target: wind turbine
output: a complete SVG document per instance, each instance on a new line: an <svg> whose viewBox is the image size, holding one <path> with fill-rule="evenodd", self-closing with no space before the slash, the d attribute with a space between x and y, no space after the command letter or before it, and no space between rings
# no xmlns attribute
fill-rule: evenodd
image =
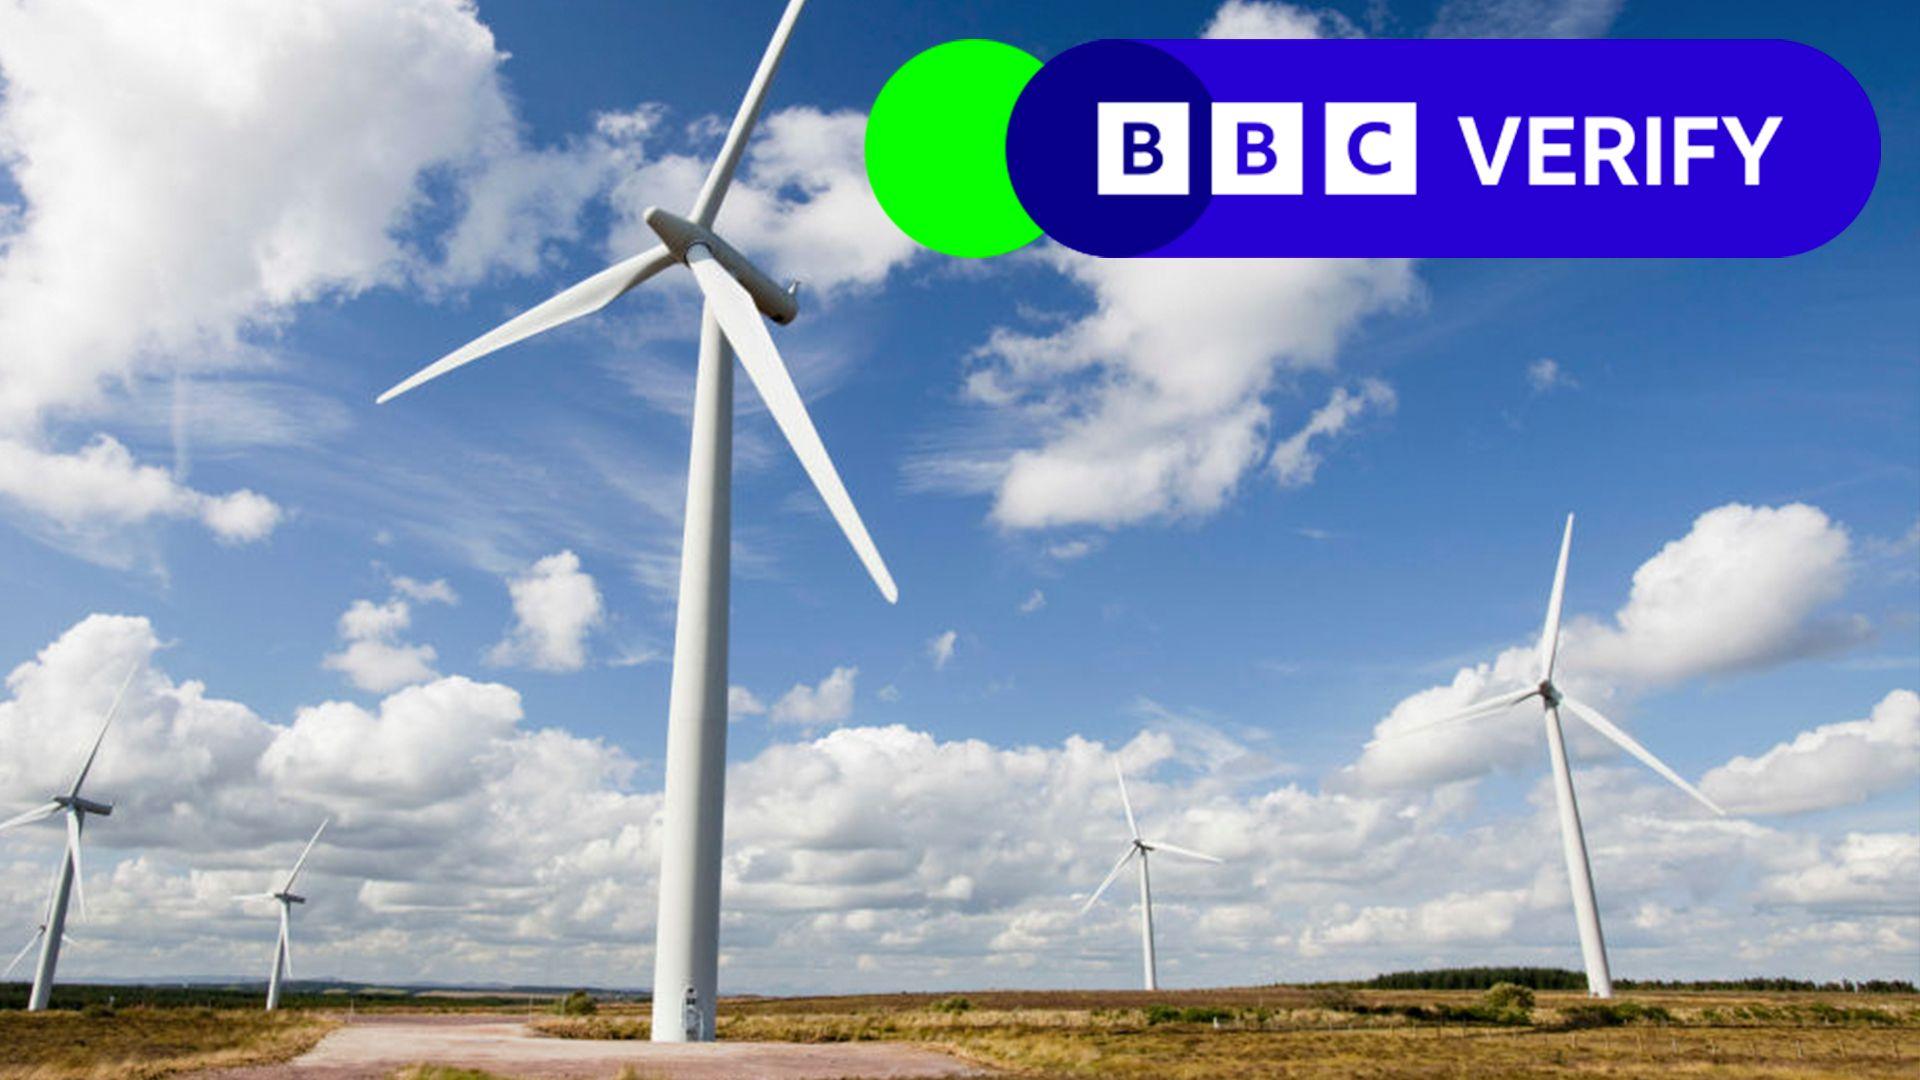
<svg viewBox="0 0 1920 1080"><path fill-rule="evenodd" d="M655 1041L704 1041L714 1037L725 769L733 387L730 354L734 353L834 518L888 603L897 602L898 590L834 467L761 317L783 325L797 316L797 282L784 288L711 230L805 0L789 0L689 216L650 207L642 217L662 242L559 293L419 371L379 396L382 403L484 355L602 308L654 275L677 263L688 268L704 298L695 393L668 723L664 809L665 820L653 983Z"/></svg>
<svg viewBox="0 0 1920 1080"><path fill-rule="evenodd" d="M1725 811L1593 707L1564 694L1553 681L1574 515L1568 515L1537 654L1537 683L1500 693L1443 719L1428 723L1394 738L1453 722L1491 717L1525 701L1538 697L1542 707L1562 840L1590 996L1610 999L1613 991L1595 893L1560 718L1562 707L1715 813L1725 817Z"/></svg>
<svg viewBox="0 0 1920 1080"><path fill-rule="evenodd" d="M1116 759L1114 767L1130 835L1127 849L1082 907L1080 914L1085 915L1120 874L1129 861L1137 858L1141 900L1141 929L1144 958L1144 988L1149 991L1158 989L1149 871L1149 853L1159 851L1221 865L1223 859L1158 840L1147 840L1141 836L1126 792L1124 776Z"/></svg>
<svg viewBox="0 0 1920 1080"><path fill-rule="evenodd" d="M305 904L306 898L291 892L296 880L313 848L329 823L331 818L324 820L310 839L279 889L275 891L236 896L234 901L243 902L273 900L279 902L279 931L273 965L270 973L265 1007L268 1012L278 1009L281 996L283 977L289 980L292 976L290 945L290 915L293 904Z"/></svg>
<svg viewBox="0 0 1920 1080"><path fill-rule="evenodd" d="M64 933L70 894L78 890L83 914L87 908L82 877L81 838L87 815L109 816L113 806L83 798L81 790L138 666L130 667L88 753L67 793L0 823L0 831L39 821L57 814L65 814L67 838L62 860L53 877L45 919L25 949L13 960L16 965L37 940L41 948L27 1010L40 1011L48 1007L62 942L72 940Z"/></svg>

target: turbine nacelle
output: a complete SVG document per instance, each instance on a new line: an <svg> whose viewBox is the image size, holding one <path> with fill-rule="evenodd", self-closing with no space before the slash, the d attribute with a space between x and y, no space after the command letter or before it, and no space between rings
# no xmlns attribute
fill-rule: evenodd
<svg viewBox="0 0 1920 1080"><path fill-rule="evenodd" d="M63 808L89 814L101 816L110 816L113 809L112 805L98 802L77 796L59 796L52 800Z"/></svg>
<svg viewBox="0 0 1920 1080"><path fill-rule="evenodd" d="M744 287L760 312L776 324L789 325L798 314L798 281L782 286L709 228L653 205L643 212L643 220L654 231L675 261L687 264L690 249L704 246L720 266Z"/></svg>
<svg viewBox="0 0 1920 1080"><path fill-rule="evenodd" d="M271 894L273 898L283 903L298 904L303 904L307 902L306 898L302 896L285 892Z"/></svg>

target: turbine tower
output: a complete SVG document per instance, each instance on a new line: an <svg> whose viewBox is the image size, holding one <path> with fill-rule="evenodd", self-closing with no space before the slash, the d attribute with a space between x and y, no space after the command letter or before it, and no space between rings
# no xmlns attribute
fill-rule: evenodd
<svg viewBox="0 0 1920 1080"><path fill-rule="evenodd" d="M642 217L662 242L571 287L423 369L380 396L381 403L486 354L597 310L676 262L688 268L704 298L694 403L665 761L664 832L653 983L655 1042L706 1041L714 1037L725 769L733 388L732 355L736 357L855 552L889 603L897 602L897 589L815 429L762 318L784 325L797 315L797 282L783 288L712 229L805 0L789 1L689 216L650 207Z"/></svg>
<svg viewBox="0 0 1920 1080"><path fill-rule="evenodd" d="M272 969L269 977L265 1009L272 1012L279 1007L283 980L292 978L292 968L290 948L290 918L293 904L305 904L306 898L291 892L296 880L315 845L329 823L331 818L324 820L310 839L279 889L275 891L243 895L233 898L238 902L273 900L279 902L279 931Z"/></svg>
<svg viewBox="0 0 1920 1080"><path fill-rule="evenodd" d="M81 837L87 815L109 816L113 806L86 799L80 793L138 666L130 667L88 753L67 793L0 823L1 831L64 813L67 837L62 859L54 874L44 921L13 963L17 964L37 940L41 948L28 1003L29 1012L47 1009L54 982L61 944L72 940L64 933L71 893L78 891L83 914L87 909L82 876Z"/></svg>
<svg viewBox="0 0 1920 1080"><path fill-rule="evenodd" d="M1590 996L1610 999L1613 989L1586 846L1560 720L1562 707L1716 814L1725 817L1725 811L1594 708L1563 693L1553 681L1574 515L1568 515L1537 653L1537 683L1498 694L1456 713L1392 738L1459 721L1488 718L1535 697L1541 702L1563 847Z"/></svg>
<svg viewBox="0 0 1920 1080"><path fill-rule="evenodd" d="M1216 864L1224 862L1217 857L1157 840L1145 840L1140 834L1126 791L1123 774L1116 759L1114 766L1130 836L1126 850L1082 907L1080 914L1084 916L1119 875L1129 861L1137 858L1141 901L1141 930L1144 959L1144 989L1158 990L1149 867L1149 853L1159 851Z"/></svg>

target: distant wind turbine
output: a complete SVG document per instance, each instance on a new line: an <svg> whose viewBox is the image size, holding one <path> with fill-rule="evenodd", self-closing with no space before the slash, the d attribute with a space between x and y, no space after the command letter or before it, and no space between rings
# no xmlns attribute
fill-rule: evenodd
<svg viewBox="0 0 1920 1080"><path fill-rule="evenodd" d="M87 815L109 816L113 806L83 798L80 792L137 669L137 664L130 667L88 753L67 793L0 823L0 831L46 819L56 814L65 814L67 839L61 862L54 875L44 922L13 962L16 966L37 941L41 948L27 1010L40 1011L48 1007L62 942L71 942L65 931L70 894L78 890L83 914L87 909L82 876L81 837Z"/></svg>
<svg viewBox="0 0 1920 1080"><path fill-rule="evenodd" d="M236 896L234 901L243 902L273 900L279 903L279 931L273 964L270 974L265 1007L267 1011L275 1011L280 1003L283 979L292 979L292 965L290 947L290 915L293 904L305 904L306 898L292 892L295 882L315 845L329 823L331 818L323 820L277 891Z"/></svg>
<svg viewBox="0 0 1920 1080"><path fill-rule="evenodd" d="M1385 739L1389 740L1453 722L1491 717L1532 698L1538 698L1542 706L1561 833L1590 996L1610 999L1613 989L1589 862L1560 721L1561 706L1716 814L1725 817L1725 811L1594 708L1561 692L1553 680L1574 515L1568 515L1537 654L1537 684L1494 695L1453 715Z"/></svg>
<svg viewBox="0 0 1920 1080"><path fill-rule="evenodd" d="M733 352L832 515L887 601L897 602L897 587L844 487L761 317L786 325L797 315L797 282L783 288L712 229L805 0L789 1L688 218L651 206L642 217L662 243L582 281L424 368L378 397L382 403L489 353L595 311L677 262L687 268L704 297L684 521L665 774L663 847L653 982L655 1041L704 1041L714 1037L725 769L733 390L729 352Z"/></svg>
<svg viewBox="0 0 1920 1080"><path fill-rule="evenodd" d="M1123 775L1116 759L1114 766L1130 836L1126 850L1082 907L1080 914L1085 916L1130 861L1137 858L1141 899L1141 929L1144 958L1144 989L1158 990L1156 958L1148 861L1150 853L1159 851L1216 864L1224 862L1217 857L1162 841L1144 839L1139 832L1126 790Z"/></svg>

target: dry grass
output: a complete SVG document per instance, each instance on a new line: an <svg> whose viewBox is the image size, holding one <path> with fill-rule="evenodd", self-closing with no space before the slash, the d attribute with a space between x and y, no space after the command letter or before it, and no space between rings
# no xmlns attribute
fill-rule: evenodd
<svg viewBox="0 0 1920 1080"><path fill-rule="evenodd" d="M1481 996L1471 992L1321 992L1285 987L1225 991L967 994L965 1008L941 995L723 1000L719 1031L723 1039L816 1042L897 1040L937 1047L1022 1077L1060 1078L1378 1080L1442 1077L1715 1077L1778 1080L1901 1077L1920 1079L1920 998L1834 994L1633 993L1620 1001L1627 1007L1594 1012L1580 995L1542 993L1527 1023L1500 1023L1468 1018ZM646 1038L648 1021L644 1009L616 1008L593 1017L538 1019L536 1029L561 1038Z"/></svg>
<svg viewBox="0 0 1920 1080"><path fill-rule="evenodd" d="M0 1080L137 1080L202 1069L285 1061L312 1047L335 1024L329 1019L309 1013L173 1008L129 1008L111 1012L0 1012Z"/></svg>

